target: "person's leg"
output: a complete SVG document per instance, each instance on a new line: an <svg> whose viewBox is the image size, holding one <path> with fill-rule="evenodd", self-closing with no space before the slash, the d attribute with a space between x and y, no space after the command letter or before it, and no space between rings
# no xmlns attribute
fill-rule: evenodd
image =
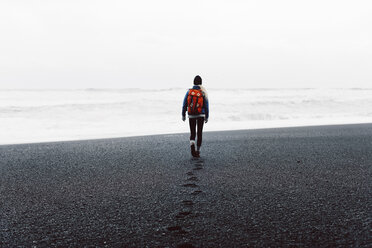
<svg viewBox="0 0 372 248"><path fill-rule="evenodd" d="M204 122L204 118L202 116L201 118L197 118L197 151L200 151L200 149L202 142L202 134Z"/></svg>
<svg viewBox="0 0 372 248"><path fill-rule="evenodd" d="M193 141L191 140L195 141L196 133L196 118L189 118L190 134L190 141Z"/></svg>
<svg viewBox="0 0 372 248"><path fill-rule="evenodd" d="M196 131L196 127L197 119L195 118L189 118L190 134L190 143L192 156L195 156L195 143Z"/></svg>

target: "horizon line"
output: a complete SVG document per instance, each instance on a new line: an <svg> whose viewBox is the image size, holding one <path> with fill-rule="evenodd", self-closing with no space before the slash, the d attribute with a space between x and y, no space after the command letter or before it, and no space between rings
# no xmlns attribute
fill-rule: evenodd
<svg viewBox="0 0 372 248"><path fill-rule="evenodd" d="M14 91L18 90L22 91L22 90L26 91L39 90L50 90L50 91L54 90L58 91L59 90L63 91L64 90L68 91L79 90L85 91L94 90L108 90L106 91L115 90L151 90L167 90L184 89L184 87L174 87L160 88L128 87L122 88L124 87L113 88L115 87L109 87L105 88L101 87L91 87L87 88L0 88L0 90L5 91ZM235 89L258 90L280 90L303 89L347 89L356 90L360 89L367 90L372 90L372 87L285 87L281 88L277 87L233 87L235 88L227 87L205 87L208 89Z"/></svg>

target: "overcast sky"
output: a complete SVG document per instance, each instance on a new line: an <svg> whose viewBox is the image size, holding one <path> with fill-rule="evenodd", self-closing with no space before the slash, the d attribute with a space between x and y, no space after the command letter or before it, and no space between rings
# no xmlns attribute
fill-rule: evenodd
<svg viewBox="0 0 372 248"><path fill-rule="evenodd" d="M281 88L294 87L372 87L372 1L313 0L309 1L265 0L250 1L246 0L195 0L176 1L172 0L95 1L91 0L23 0L0 0L0 88L164 88L189 86L196 74L201 74L206 88L227 87L241 88L250 87L256 88L269 87Z"/></svg>

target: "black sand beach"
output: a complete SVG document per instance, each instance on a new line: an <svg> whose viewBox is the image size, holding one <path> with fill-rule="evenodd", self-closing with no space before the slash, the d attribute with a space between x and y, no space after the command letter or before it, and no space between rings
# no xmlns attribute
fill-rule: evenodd
<svg viewBox="0 0 372 248"><path fill-rule="evenodd" d="M371 247L372 124L287 128L205 133L201 159L192 159L189 153L188 134L163 135L83 141L0 146L0 247L239 247L298 246L317 247L334 246Z"/></svg>

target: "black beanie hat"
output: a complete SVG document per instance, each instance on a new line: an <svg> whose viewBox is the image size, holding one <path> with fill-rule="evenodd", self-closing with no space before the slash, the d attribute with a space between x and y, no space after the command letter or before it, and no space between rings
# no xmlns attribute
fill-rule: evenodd
<svg viewBox="0 0 372 248"><path fill-rule="evenodd" d="M195 75L194 81L194 85L201 85L202 83L202 79L198 74L196 77Z"/></svg>

